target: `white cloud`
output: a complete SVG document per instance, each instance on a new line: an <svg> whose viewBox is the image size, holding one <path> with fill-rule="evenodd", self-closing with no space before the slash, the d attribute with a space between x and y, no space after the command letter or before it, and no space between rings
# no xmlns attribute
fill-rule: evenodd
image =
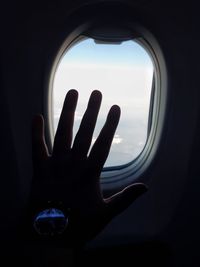
<svg viewBox="0 0 200 267"><path fill-rule="evenodd" d="M122 139L118 134L116 134L113 139L113 144L119 144L123 141L123 137Z"/></svg>
<svg viewBox="0 0 200 267"><path fill-rule="evenodd" d="M115 145L116 144L120 144L123 140L123 138L122 138L117 134L116 134L113 139L113 140L112 144ZM94 142L95 142L97 138L95 137L93 137L92 140L92 144L94 144Z"/></svg>

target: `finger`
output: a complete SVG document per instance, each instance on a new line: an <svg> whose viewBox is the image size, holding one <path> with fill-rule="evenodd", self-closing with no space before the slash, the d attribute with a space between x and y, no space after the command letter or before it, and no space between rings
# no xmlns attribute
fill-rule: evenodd
<svg viewBox="0 0 200 267"><path fill-rule="evenodd" d="M42 164L42 162L48 158L49 154L47 146L45 141L44 132L44 120L42 116L43 115L36 115L33 120L32 127L32 155L34 167L40 164Z"/></svg>
<svg viewBox="0 0 200 267"><path fill-rule="evenodd" d="M72 89L66 95L58 125L54 141L53 154L58 153L62 153L71 148L71 144L73 136L73 131L74 115L77 103L78 97L78 93L77 91Z"/></svg>
<svg viewBox="0 0 200 267"><path fill-rule="evenodd" d="M93 176L95 175L99 176L102 170L104 164L106 160L109 153L112 142L117 126L119 122L120 114L120 110L119 106L115 105L113 106L112 106L108 114L105 124L100 133L91 150L89 157L89 165L93 169L89 170L91 171Z"/></svg>
<svg viewBox="0 0 200 267"><path fill-rule="evenodd" d="M105 200L107 204L109 217L112 218L117 215L124 211L127 208L140 196L145 193L148 189L147 185L146 185L142 183L136 183L138 184L134 184L127 187L123 190L109 198Z"/></svg>
<svg viewBox="0 0 200 267"><path fill-rule="evenodd" d="M87 156L91 143L94 130L101 103L102 98L102 94L98 91L97 90L93 91L90 97L86 111L84 115L79 129L75 139L73 147L72 152L75 157L80 157Z"/></svg>

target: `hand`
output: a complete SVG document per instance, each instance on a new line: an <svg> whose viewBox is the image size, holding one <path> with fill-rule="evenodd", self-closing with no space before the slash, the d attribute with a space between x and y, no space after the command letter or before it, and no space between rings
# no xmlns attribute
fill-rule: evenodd
<svg viewBox="0 0 200 267"><path fill-rule="evenodd" d="M91 144L94 129L101 103L102 96L99 91L93 91L90 97L86 111L83 118L78 132L72 146L72 135L74 115L78 98L78 92L74 90L70 90L66 96L54 141L52 154L50 155L45 141L44 132L44 121L41 115L36 116L33 123L33 163L34 173L31 200L32 209L42 208L50 200L56 202L61 202L64 207L70 209L69 222L65 231L59 239L68 244L74 245L84 243L93 238L117 215L129 206L133 201L147 190L145 184L134 184L127 187L122 191L104 200L101 190L100 181L100 175L103 167L108 155L115 131L119 122L120 114L120 108L116 105L112 106L108 114L105 124L93 146L88 156L88 152Z"/></svg>

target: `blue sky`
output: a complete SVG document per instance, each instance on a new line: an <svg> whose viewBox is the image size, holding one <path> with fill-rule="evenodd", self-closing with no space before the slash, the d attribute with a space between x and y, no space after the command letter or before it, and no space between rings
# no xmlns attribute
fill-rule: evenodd
<svg viewBox="0 0 200 267"><path fill-rule="evenodd" d="M63 63L67 63L74 62L78 63L85 62L91 63L102 64L113 64L134 65L146 65L152 66L151 58L147 57L147 53L143 47L137 43L132 41L126 41L120 44L121 45L115 44L96 44L93 39L88 39L83 41L69 49L62 59Z"/></svg>

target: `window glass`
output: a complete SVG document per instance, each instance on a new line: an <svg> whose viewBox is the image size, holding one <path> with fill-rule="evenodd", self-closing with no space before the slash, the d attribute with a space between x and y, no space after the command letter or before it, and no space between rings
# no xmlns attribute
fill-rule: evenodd
<svg viewBox="0 0 200 267"><path fill-rule="evenodd" d="M75 117L74 136L78 129L90 95L92 91L96 89L101 91L103 95L102 104L97 123L93 139L94 142L105 121L109 108L114 104L118 104L121 108L121 119L114 138L109 156L104 166L119 166L133 161L142 151L147 140L147 136L148 120L154 68L152 62L151 58L146 50L138 41L125 41L119 44L97 43L92 39L88 38L76 43L69 49L65 53L60 60L55 73L53 85L53 113L54 133L56 130L63 103L66 93L71 88L79 90L79 99Z"/></svg>

